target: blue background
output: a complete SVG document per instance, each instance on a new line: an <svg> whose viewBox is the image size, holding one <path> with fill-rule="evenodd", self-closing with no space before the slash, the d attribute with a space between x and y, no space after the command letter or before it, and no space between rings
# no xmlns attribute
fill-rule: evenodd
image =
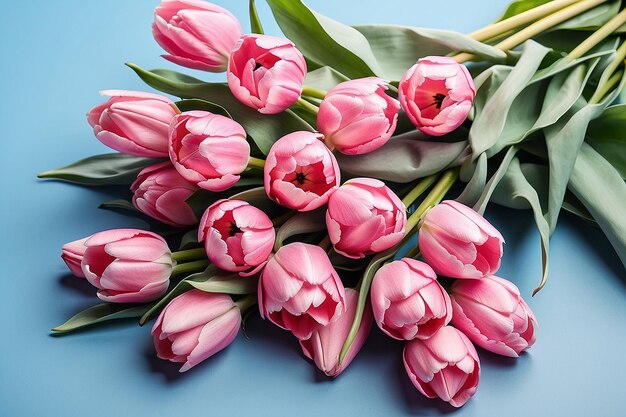
<svg viewBox="0 0 626 417"><path fill-rule="evenodd" d="M96 208L99 203L112 198L110 191L89 189L56 182L41 183L34 178L38 172L108 150L94 139L84 116L89 108L102 101L96 91L103 89L145 89L123 62L130 61L147 68L174 66L158 57L162 52L151 36L150 25L155 1L106 0L100 1L12 2L3 6L3 22L0 26L2 148L0 152L1 210L0 347L0 416L133 416L210 415L299 416L357 414L364 416L433 415L452 413L457 416L614 416L622 413L626 367L626 291L624 270L601 232L565 214L552 241L550 281L543 291L529 299L540 273L539 243L529 214L491 207L486 215L503 233L508 243L500 274L516 282L540 321L537 344L517 361L479 351L483 366L479 393L458 412L440 401L423 399L409 382L401 365L401 344L384 338L376 329L351 367L335 381L324 379L300 353L296 342L286 333L253 316L248 322L248 339L241 335L231 347L186 374L178 375L177 366L155 358L148 326L143 329L128 322L60 338L49 336L49 329L82 309L98 302L91 287L69 276L59 256L61 244L103 229L122 227L145 227L140 221ZM467 33L495 19L507 1L339 1L309 0L313 9L347 23L384 22L454 29ZM219 2L233 11L247 30L247 0ZM279 33L263 1L259 8L267 33Z"/></svg>

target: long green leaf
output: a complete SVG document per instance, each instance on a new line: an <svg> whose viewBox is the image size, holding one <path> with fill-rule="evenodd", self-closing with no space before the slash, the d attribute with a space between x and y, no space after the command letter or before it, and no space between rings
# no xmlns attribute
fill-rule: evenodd
<svg viewBox="0 0 626 417"><path fill-rule="evenodd" d="M468 147L467 141L453 142L442 142L441 139L434 140L418 132L414 131L390 139L387 143L380 148L367 154L346 156L338 154L337 159L341 168L349 173L360 176L371 176L382 180L405 183L436 173L450 166L457 164Z"/></svg>
<svg viewBox="0 0 626 417"><path fill-rule="evenodd" d="M626 184L619 174L612 165L590 146L583 142L569 182L569 188L588 210L605 234L625 266L626 266L626 217L623 212L626 205Z"/></svg>
<svg viewBox="0 0 626 417"><path fill-rule="evenodd" d="M249 12L251 28L252 33L260 34L264 34L263 28L256 9L255 0L249 0Z"/></svg>
<svg viewBox="0 0 626 417"><path fill-rule="evenodd" d="M104 303L91 307L80 312L69 319L64 323L51 330L56 333L67 333L83 329L89 326L107 321L123 319L140 317L154 305L150 304L128 307L127 305L119 304Z"/></svg>
<svg viewBox="0 0 626 417"><path fill-rule="evenodd" d="M438 55L443 56L455 51L465 51L491 61L504 61L507 55L500 50L472 39L460 33L446 30L428 29L407 26L373 24L352 26L363 35L368 43L380 69L377 75L390 80L399 80L406 71L420 58L432 55Z"/></svg>
<svg viewBox="0 0 626 417"><path fill-rule="evenodd" d="M496 144L505 128L512 104L521 92L525 89L549 50L535 42L529 41L524 44L521 56L513 69L486 101L480 113L476 113L469 135L469 139L475 158ZM517 117L513 113L511 117Z"/></svg>
<svg viewBox="0 0 626 417"><path fill-rule="evenodd" d="M145 70L133 64L126 64L145 82L150 86L160 91L186 99L200 99L224 108L233 119L240 123L261 151L266 155L274 141L289 133L300 130L313 131L312 127L301 118L289 110L273 115L264 115L238 101L231 93L227 85L220 83L206 83L173 71L165 70Z"/></svg>
<svg viewBox="0 0 626 417"><path fill-rule="evenodd" d="M349 80L346 76L340 73L336 70L327 66L325 66L318 69L308 72L305 78L304 84L307 86L322 90L327 91L340 83Z"/></svg>
<svg viewBox="0 0 626 417"><path fill-rule="evenodd" d="M360 78L380 74L380 69L368 42L362 34L355 29L317 13L310 9L301 0L268 0L269 5L280 28L287 38L293 41L302 53L308 58L320 64L331 67L351 78Z"/></svg>
<svg viewBox="0 0 626 417"><path fill-rule="evenodd" d="M541 239L542 267L542 274L540 282L538 286L533 293L534 294L544 286L547 280L548 266L549 236L550 233L549 226L545 218L538 193L525 176L520 166L519 160L515 156L510 163L506 172L496 188L492 198L498 204L513 208L520 209L532 208L535 220Z"/></svg>
<svg viewBox="0 0 626 417"><path fill-rule="evenodd" d="M81 185L90 186L119 185L130 185L136 178L138 173L145 167L161 162L163 160L148 158L138 157L117 153L109 153L86 158L66 166L44 172L38 175L38 178L47 179L57 179Z"/></svg>
<svg viewBox="0 0 626 417"><path fill-rule="evenodd" d="M620 104L609 107L597 118L590 123L587 132L587 136L585 140L615 168L620 174L622 178L626 178L626 104Z"/></svg>

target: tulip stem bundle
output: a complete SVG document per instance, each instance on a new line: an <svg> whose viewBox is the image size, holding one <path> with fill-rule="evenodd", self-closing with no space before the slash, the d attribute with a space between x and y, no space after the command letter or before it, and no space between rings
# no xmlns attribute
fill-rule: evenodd
<svg viewBox="0 0 626 417"><path fill-rule="evenodd" d="M581 43L567 55L569 59L574 60L583 56L607 37L612 34L621 26L626 23L626 9L624 9L608 22Z"/></svg>
<svg viewBox="0 0 626 417"><path fill-rule="evenodd" d="M544 32L549 29L601 4L607 0L584 0L570 5L552 14L547 16L524 28L516 32L512 35L496 44L494 47L505 52L506 52L518 46L524 42ZM460 53L453 58L460 63L470 61L477 57L469 53Z"/></svg>
<svg viewBox="0 0 626 417"><path fill-rule="evenodd" d="M459 175L459 171L456 167L445 172L431 191L408 219L405 229L408 236L418 224L426 212L432 207L438 204L456 181Z"/></svg>
<svg viewBox="0 0 626 417"><path fill-rule="evenodd" d="M403 203L408 209L418 197L422 195L422 193L432 186L432 185L438 178L439 174L434 174L420 180L414 188L409 191L409 192L402 200Z"/></svg>
<svg viewBox="0 0 626 417"><path fill-rule="evenodd" d="M475 31L469 34L468 37L481 42L490 40L519 27L530 23L547 16L572 4L581 0L553 0L531 9Z"/></svg>

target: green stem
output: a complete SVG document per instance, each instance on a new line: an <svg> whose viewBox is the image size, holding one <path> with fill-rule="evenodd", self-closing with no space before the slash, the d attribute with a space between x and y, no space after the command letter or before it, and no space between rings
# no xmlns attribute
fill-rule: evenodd
<svg viewBox="0 0 626 417"><path fill-rule="evenodd" d="M432 207L441 201L457 179L459 174L458 168L454 168L445 172L435 186L418 207L414 213L408 218L405 228L405 234L409 235L418 224L424 214Z"/></svg>
<svg viewBox="0 0 626 417"><path fill-rule="evenodd" d="M492 24L473 32L468 35L471 38L478 41L485 41L499 36L519 27L530 23L545 17L574 3L581 0L554 0L503 20Z"/></svg>
<svg viewBox="0 0 626 417"><path fill-rule="evenodd" d="M206 258L206 253L205 248L195 248L193 249L185 250L172 253L172 259L178 263L183 263L187 261L193 260L204 259Z"/></svg>
<svg viewBox="0 0 626 417"><path fill-rule="evenodd" d="M424 178L419 181L416 185L402 200L403 204L408 208L416 199L434 183L438 176L438 174L434 174Z"/></svg>
<svg viewBox="0 0 626 417"><path fill-rule="evenodd" d="M503 51L508 51L537 35L588 10L608 0L584 0L575 3L556 12L516 32L511 36L498 43L494 47ZM455 56L454 58L458 63L462 63L474 59L474 55L467 53L462 53Z"/></svg>
<svg viewBox="0 0 626 417"><path fill-rule="evenodd" d="M317 115L319 111L319 108L300 97L296 102L295 104L302 108L303 109L315 115Z"/></svg>
<svg viewBox="0 0 626 417"><path fill-rule="evenodd" d="M393 256L399 247L399 245L397 245L392 248L384 252L379 253L372 258L362 277L357 286L359 292L356 309L355 316L348 334L340 352L339 359L339 363L342 363L359 330L361 323L366 303L369 302L368 295L374 276L380 265L384 263Z"/></svg>
<svg viewBox="0 0 626 417"><path fill-rule="evenodd" d="M199 260L185 263L178 264L173 268L172 275L179 275L191 273L195 272L199 272L205 269L210 263L208 259Z"/></svg>
<svg viewBox="0 0 626 417"><path fill-rule="evenodd" d="M618 71L620 72L614 74L604 83L600 86L598 88L592 97L589 102L591 104L595 104L599 103L602 99L621 79L623 75L623 71Z"/></svg>
<svg viewBox="0 0 626 417"><path fill-rule="evenodd" d="M257 169L262 170L264 169L265 164L265 160L258 158L253 157L249 157L248 166L248 167Z"/></svg>
<svg viewBox="0 0 626 417"><path fill-rule="evenodd" d="M250 294L242 298L236 302L235 303L241 311L242 315L249 309L254 306L257 302L258 298L256 293L252 294Z"/></svg>
<svg viewBox="0 0 626 417"><path fill-rule="evenodd" d="M626 22L626 9L624 9L582 42L573 50L568 54L568 58L572 60L582 57L584 55L603 40L611 34Z"/></svg>
<svg viewBox="0 0 626 417"><path fill-rule="evenodd" d="M612 86L613 85L609 86L609 82L612 80L612 76L619 66L623 63L626 56L626 42L623 42L617 50L614 58L604 71L598 83L596 90L591 98L589 102L594 104L599 103Z"/></svg>
<svg viewBox="0 0 626 417"><path fill-rule="evenodd" d="M318 89L308 86L303 86L301 94L308 97L315 98L322 100L324 99L327 93L327 92L320 89Z"/></svg>

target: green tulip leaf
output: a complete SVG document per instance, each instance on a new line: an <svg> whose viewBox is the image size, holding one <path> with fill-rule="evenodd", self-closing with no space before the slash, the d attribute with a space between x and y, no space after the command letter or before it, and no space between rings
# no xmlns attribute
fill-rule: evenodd
<svg viewBox="0 0 626 417"><path fill-rule="evenodd" d="M322 66L329 66L350 78L359 78L380 74L381 70L368 42L362 34L355 29L317 13L310 9L300 0L267 0L277 23L287 38L294 42L300 51L309 59Z"/></svg>
<svg viewBox="0 0 626 417"><path fill-rule="evenodd" d="M604 158L589 145L583 142L578 155L569 182L568 187L588 211L607 237L621 260L623 265L626 266L626 216L624 216L624 207L626 203L626 184L617 170Z"/></svg>
<svg viewBox="0 0 626 417"><path fill-rule="evenodd" d="M367 154L357 155L345 155L337 154L337 159L341 168L351 174L358 176L370 176L386 181L405 183L439 172L448 167L458 164L461 158L468 147L467 141L453 142L446 142L441 137L435 140L417 131L413 131L392 138L382 147Z"/></svg>
<svg viewBox="0 0 626 417"><path fill-rule="evenodd" d="M45 179L54 179L61 180L81 185L88 186L123 185L130 185L136 178L138 173L145 167L164 161L160 159L147 158L132 156L120 153L109 153L86 158L66 166L44 172L38 175L38 178Z"/></svg>
<svg viewBox="0 0 626 417"><path fill-rule="evenodd" d="M533 294L539 291L545 284L547 280L548 266L549 237L550 233L549 225L544 217L544 210L541 204L540 197L536 189L532 186L521 167L518 158L514 157L511 161L507 168L508 168L499 182L492 196L493 201L501 205L517 209L524 209L531 208L533 212L534 217L541 239L542 269L542 275L538 287L534 290Z"/></svg>
<svg viewBox="0 0 626 417"><path fill-rule="evenodd" d="M598 118L590 122L587 132L587 136L585 140L617 170L622 177L626 179L626 104L620 104L608 107Z"/></svg>
<svg viewBox="0 0 626 417"><path fill-rule="evenodd" d="M73 316L64 323L52 329L53 332L62 334L77 331L96 324L103 323L108 321L140 317L154 305L148 304L136 306L131 306L120 304L104 303L86 309Z"/></svg>
<svg viewBox="0 0 626 417"><path fill-rule="evenodd" d="M479 42L457 32L446 30L428 29L396 25L371 24L352 26L365 37L380 69L376 75L389 80L399 80L406 71L417 62L419 58L433 55L444 56L456 51L463 51L468 52L490 61L504 61L507 57L506 53L489 45Z"/></svg>
<svg viewBox="0 0 626 417"><path fill-rule="evenodd" d="M250 18L251 32L257 34L262 34L264 33L262 25L256 9L255 0L249 0L249 14Z"/></svg>
<svg viewBox="0 0 626 417"><path fill-rule="evenodd" d="M305 78L304 85L325 91L329 90L338 84L349 80L346 76L340 73L336 70L327 66L322 67L308 72Z"/></svg>

